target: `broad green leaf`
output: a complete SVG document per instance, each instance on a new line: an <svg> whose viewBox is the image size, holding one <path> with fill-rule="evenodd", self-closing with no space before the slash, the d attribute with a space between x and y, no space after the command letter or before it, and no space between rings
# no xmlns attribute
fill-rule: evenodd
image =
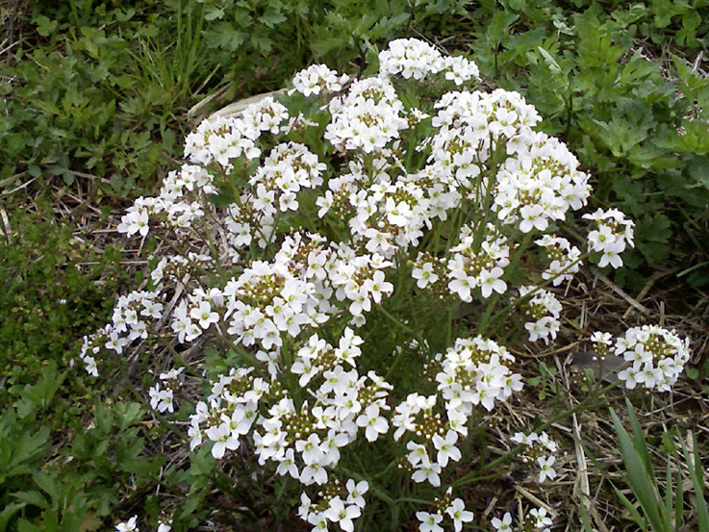
<svg viewBox="0 0 709 532"><path fill-rule="evenodd" d="M12 496L22 503L31 505L36 507L44 509L49 508L49 503L47 500L39 491L34 490L32 491L20 492L12 493Z"/></svg>
<svg viewBox="0 0 709 532"><path fill-rule="evenodd" d="M6 530L7 524L17 512L27 505L24 503L8 503L0 512L0 530Z"/></svg>

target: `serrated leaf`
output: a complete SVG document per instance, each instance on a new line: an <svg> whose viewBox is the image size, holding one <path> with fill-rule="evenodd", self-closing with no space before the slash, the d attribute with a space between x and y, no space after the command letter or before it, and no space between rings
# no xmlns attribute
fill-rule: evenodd
<svg viewBox="0 0 709 532"><path fill-rule="evenodd" d="M49 507L49 504L47 500L39 491L34 490L32 491L20 492L12 493L12 496L22 503L31 505L40 508L45 509Z"/></svg>
<svg viewBox="0 0 709 532"><path fill-rule="evenodd" d="M100 529L103 525L103 521L93 512L89 512L83 519L78 532L93 532Z"/></svg>
<svg viewBox="0 0 709 532"><path fill-rule="evenodd" d="M212 21L218 20L223 18L225 13L224 9L211 5L206 10L204 14L204 19L211 22Z"/></svg>
<svg viewBox="0 0 709 532"><path fill-rule="evenodd" d="M629 150L647 138L648 134L648 129L629 122L621 118L613 118L610 122L605 122L594 119L593 122L599 129L603 133L599 135L597 130L595 136L601 140L610 149L614 156L619 157L625 156Z"/></svg>
<svg viewBox="0 0 709 532"><path fill-rule="evenodd" d="M233 52L237 50L244 42L247 34L235 29L229 23L221 22L215 26L214 30L205 34L205 40L210 47L214 48L218 48Z"/></svg>
<svg viewBox="0 0 709 532"><path fill-rule="evenodd" d="M487 27L486 34L487 38L493 46L493 48L498 46L512 34L509 30L510 26L519 18L519 15L505 11L499 11L493 15L493 16Z"/></svg>
<svg viewBox="0 0 709 532"><path fill-rule="evenodd" d="M259 22L270 28L272 28L277 25L287 20L287 18L281 11L269 6L261 17L258 18Z"/></svg>
<svg viewBox="0 0 709 532"><path fill-rule="evenodd" d="M17 512L27 505L24 503L10 503L5 505L2 511L0 511L0 530L6 530L7 524Z"/></svg>

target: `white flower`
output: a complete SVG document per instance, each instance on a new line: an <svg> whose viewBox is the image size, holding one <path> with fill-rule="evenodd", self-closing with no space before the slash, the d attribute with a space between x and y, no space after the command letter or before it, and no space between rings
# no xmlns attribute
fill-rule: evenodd
<svg viewBox="0 0 709 532"><path fill-rule="evenodd" d="M122 522L116 525L116 532L139 532L139 528L137 526L137 516L132 516L128 522Z"/></svg>
<svg viewBox="0 0 709 532"><path fill-rule="evenodd" d="M547 527L552 525L552 520L547 514L547 510L544 508L537 509L531 509L528 514L535 520L535 524L537 528L545 530L549 529Z"/></svg>
<svg viewBox="0 0 709 532"><path fill-rule="evenodd" d="M424 289L430 284L435 283L438 279L438 275L434 273L433 264L429 262L423 264L421 268L414 268L412 271L412 277L417 280L417 286L422 289Z"/></svg>
<svg viewBox="0 0 709 532"><path fill-rule="evenodd" d="M355 504L352 504L345 506L344 502L339 497L335 497L330 500L329 507L324 513L325 517L331 521L338 523L341 529L347 532L352 532L354 528L353 520L361 515L361 510L359 506Z"/></svg>
<svg viewBox="0 0 709 532"><path fill-rule="evenodd" d="M360 481L357 485L353 479L348 479L346 484L346 488L348 492L348 497L346 502L355 504L362 508L365 506L365 499L361 496L368 491L369 487L367 481Z"/></svg>
<svg viewBox="0 0 709 532"><path fill-rule="evenodd" d="M314 433L309 436L308 440L300 440L296 441L296 450L301 453L301 457L306 465L319 464L323 458L324 454L321 446L320 437Z"/></svg>
<svg viewBox="0 0 709 532"><path fill-rule="evenodd" d="M240 445L239 440L233 437L231 429L227 423L223 423L217 426L213 426L206 430L206 434L209 439L215 442L211 452L214 458L219 459L223 458L226 450L236 450Z"/></svg>
<svg viewBox="0 0 709 532"><path fill-rule="evenodd" d="M434 447L438 450L437 461L441 467L446 467L449 459L453 460L457 462L461 459L461 451L454 445L458 438L458 434L454 430L449 430L446 435L445 439L437 434L434 435L432 440Z"/></svg>
<svg viewBox="0 0 709 532"><path fill-rule="evenodd" d="M313 512L308 515L307 520L310 524L314 525L313 532L327 530L327 519L324 512Z"/></svg>
<svg viewBox="0 0 709 532"><path fill-rule="evenodd" d="M407 448L410 452L406 459L415 467L422 462L426 463L430 463L427 450L425 446L421 444L418 444L412 441L407 443Z"/></svg>
<svg viewBox="0 0 709 532"><path fill-rule="evenodd" d="M460 532L464 523L472 521L474 517L473 512L467 511L466 512L464 503L462 499L458 498L452 501L449 507L445 510L454 522L455 532Z"/></svg>
<svg viewBox="0 0 709 532"><path fill-rule="evenodd" d="M207 329L213 323L217 323L219 320L219 315L215 312L212 311L212 307L208 301L201 301L198 308L191 309L190 314L191 318L199 322L200 327L203 329Z"/></svg>
<svg viewBox="0 0 709 532"><path fill-rule="evenodd" d="M432 485L436 487L441 485L440 475L441 471L441 466L437 463L432 463L425 461L420 464L418 469L413 473L412 478L415 482L420 483L426 480Z"/></svg>
<svg viewBox="0 0 709 532"><path fill-rule="evenodd" d="M549 456L547 457L537 457L537 463L539 464L540 470L538 482L543 482L547 477L551 480L556 477L556 471L552 467L555 461L555 456Z"/></svg>
<svg viewBox="0 0 709 532"><path fill-rule="evenodd" d="M373 403L366 408L364 412L357 419L357 425L361 427L365 427L365 436L368 441L373 442L379 437L379 435L387 432L389 427L386 418L379 415L379 404Z"/></svg>
<svg viewBox="0 0 709 532"><path fill-rule="evenodd" d="M480 275L480 284L483 298L489 298L493 291L501 294L505 292L507 288L506 283L499 278L503 273L503 269L496 267L491 270L483 270Z"/></svg>
<svg viewBox="0 0 709 532"><path fill-rule="evenodd" d="M508 511L504 515L502 520L496 517L491 520L491 523L495 529L499 532L512 532L512 528L511 526L512 520L512 516Z"/></svg>
<svg viewBox="0 0 709 532"><path fill-rule="evenodd" d="M443 516L439 513L433 514L426 512L416 512L416 518L420 521L419 530L421 532L444 532L444 529L438 524L443 520Z"/></svg>

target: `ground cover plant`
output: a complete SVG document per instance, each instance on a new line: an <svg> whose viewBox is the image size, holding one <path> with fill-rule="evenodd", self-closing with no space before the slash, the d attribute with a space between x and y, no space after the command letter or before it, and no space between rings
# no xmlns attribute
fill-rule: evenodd
<svg viewBox="0 0 709 532"><path fill-rule="evenodd" d="M298 481L275 473L266 479L248 437L217 462L208 444L188 454L186 436L191 404L211 394L199 384L245 362L210 331L166 354L167 339L138 339L119 356L98 356L99 378L85 372L71 341L109 320L116 294L162 289L168 315L184 290L171 279L156 285L142 265L151 253L153 267L176 249L155 239L165 229L128 241L122 261L111 247L124 195L152 194L181 155L181 138L196 126L199 118L238 95L284 87L295 71L317 60L357 77L377 74L379 50L398 35L425 35L444 50L475 59L484 85L462 84L467 89L520 91L541 117L535 128L564 141L595 189L582 213L620 208L633 217L635 246L622 253L623 268L581 269L557 287L541 276L544 257L522 252L520 266L500 266L510 294L526 272L564 303L558 331L547 347L535 349L522 325L529 317L497 325L508 296L495 292L496 277L489 278L490 299L471 289L472 300L444 316L432 310L430 324L415 312L438 301L418 298L429 290L416 287L435 277L433 256L403 289L388 267L381 269L396 293L372 304L364 329L351 329L366 342L356 368L363 374L388 352L398 361L384 376L416 375L384 403L392 409L407 386L413 389L425 357L445 353L450 341L484 322L509 353L525 387L490 411L479 408L462 463L450 458L441 473L444 481L468 476L456 489L441 525L456 529L455 516L468 518L457 497L476 515L465 529L492 529L520 523L532 505L555 517L553 527L582 523L584 530L658 527L658 520L644 521L649 492L674 512L661 511L663 526L696 530L702 518L688 507L699 507L706 407L706 312L702 287L706 282L706 151L702 144L707 83L701 56L706 47L706 6L701 2L604 3L500 2L312 3L306 5L217 2L133 2L130 6L86 1L57 4L2 3L2 86L0 150L4 155L0 188L0 278L7 284L0 298L1 353L8 369L0 381L0 397L6 407L0 425L5 445L0 459L0 530L112 530L123 515L123 528L167 528L170 515L173 529L312 529L298 514ZM633 442L649 473L645 490L624 475L620 460L622 431L615 440L606 407L611 404L627 427L619 390L598 394L623 368L617 356L599 362L583 353L603 350L604 336L587 341L597 329L620 336L650 322L691 335L692 362L670 392L647 394L631 372L624 373L643 434L633 431ZM401 487L373 480L353 526L363 531L381 523L413 529L421 526L415 512L428 512L429 528L438 525L434 507L413 495L440 496L397 469ZM230 260L223 256L216 272L190 265L186 288L219 287L232 275ZM377 467L372 455L394 431L367 447L368 426L360 427L358 441L343 449L343 463L362 457L368 473ZM327 181L343 168L344 158L319 147L312 130L302 142L328 164ZM408 109L414 98L431 105L439 88L417 94L416 83L397 81L398 96ZM580 249L593 221L560 224L570 245ZM446 258L444 234L462 221L450 218L440 225L436 245L427 235L420 244ZM238 193L221 186L205 212L218 218ZM329 239L337 239L331 214L319 221L316 207L300 199ZM181 357L205 374L175 370L167 361ZM428 122L400 131L409 140L423 136ZM294 213L279 215L274 234L281 238ZM403 319L416 335L395 328L384 312ZM577 369L585 367L599 382L578 381ZM424 331L432 330L430 346L414 348ZM393 488L399 496L393 505L378 495ZM273 147L264 132L260 163ZM537 323L540 343L549 325L553 319ZM546 432L553 442L532 432L525 441L522 428ZM201 248L200 255L219 254L220 240L213 249ZM547 456L524 451L528 441ZM170 325L167 316L153 324L156 330ZM354 513L341 491L342 511ZM418 492L402 493L404 479ZM119 307L138 303L121 296ZM306 231L306 213L295 224ZM178 245L198 246L196 236ZM516 458L501 458L516 446ZM326 116L315 113L321 130ZM371 337L383 331L373 350ZM416 158L401 163L410 171ZM459 88L452 79L444 90Z"/></svg>
<svg viewBox="0 0 709 532"><path fill-rule="evenodd" d="M616 209L584 213L587 237L579 237L572 213L586 207L592 188L565 144L534 129L541 116L517 92L479 90L478 67L470 60L442 55L424 41L401 39L379 54L379 75L357 80L318 64L296 75L289 96L277 102L271 96L246 108L241 117L209 119L185 139L186 164L168 175L157 197L140 197L124 216L118 231L143 237L156 230L174 254L163 256L150 273L149 286L121 297L109 325L84 339L80 357L88 374L100 376L104 362L131 353L133 345L150 345L157 378L149 389L150 405L158 414L173 413L187 424L190 450L242 489L254 483L277 494L278 503L299 499L298 515L314 529L398 529L416 518L419 531L460 530L475 518L457 492L488 477L491 467L521 455L539 484L555 479L558 443L544 430L620 386L669 392L690 358L689 341L654 323L630 327L616 338L600 330L587 337L597 359L621 365L611 385L592 384L584 401L542 423L520 425L509 434L490 431L499 409L526 386L507 343L541 354L560 332L562 304L552 288L571 280L584 260L618 269L625 246L633 246L633 222ZM543 503L489 521L497 529L548 530L552 525L551 513ZM488 465L480 460L490 445L507 445L508 451ZM117 525L118 530L135 530L138 516ZM251 461L250 482L244 482L241 460ZM248 521L249 508L232 513ZM562 230L578 241L580 248L561 235Z"/></svg>

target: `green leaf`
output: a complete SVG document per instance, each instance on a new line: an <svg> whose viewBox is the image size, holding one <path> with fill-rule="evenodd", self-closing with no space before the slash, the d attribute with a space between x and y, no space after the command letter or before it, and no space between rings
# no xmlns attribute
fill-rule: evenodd
<svg viewBox="0 0 709 532"><path fill-rule="evenodd" d="M501 44L510 36L511 32L509 31L510 27L519 17L519 15L505 11L499 11L493 15L493 16L487 27L486 35L493 48L495 48Z"/></svg>
<svg viewBox="0 0 709 532"><path fill-rule="evenodd" d="M205 34L205 42L212 48L218 48L233 52L237 50L245 41L247 34L241 31L234 29L228 22L221 22L214 27L214 30Z"/></svg>
<svg viewBox="0 0 709 532"><path fill-rule="evenodd" d="M12 493L12 496L21 502L40 508L44 509L49 508L49 504L47 500L39 491L34 490L32 491Z"/></svg>
<svg viewBox="0 0 709 532"><path fill-rule="evenodd" d="M218 20L223 18L225 13L223 9L213 5L211 5L206 8L204 15L204 19L210 22L213 21Z"/></svg>
<svg viewBox="0 0 709 532"><path fill-rule="evenodd" d="M274 28L276 25L286 21L287 17L278 9L268 6L263 15L258 18L259 22L270 28Z"/></svg>
<svg viewBox="0 0 709 532"><path fill-rule="evenodd" d="M672 521L674 506L673 502L674 498L675 487L671 465L671 461L668 456L666 468L665 495L665 506L664 513L666 530L676 530L677 528L673 526ZM681 476L679 482L681 485Z"/></svg>
<svg viewBox="0 0 709 532"><path fill-rule="evenodd" d="M684 13L688 8L688 6L679 5L667 0L652 0L651 5L651 9L654 15L654 25L658 28L663 28L669 25L674 16Z"/></svg>
<svg viewBox="0 0 709 532"><path fill-rule="evenodd" d="M605 143L615 157L621 157L626 155L630 149L646 139L648 135L648 129L632 123L622 118L613 118L608 123L593 118L593 122L598 128L594 131L588 131Z"/></svg>
<svg viewBox="0 0 709 532"><path fill-rule="evenodd" d="M638 526L642 527L642 530L647 530L647 522L642 516L639 512L636 506L624 495L615 485L611 484L616 495L628 511L632 518Z"/></svg>
<svg viewBox="0 0 709 532"><path fill-rule="evenodd" d="M563 73L562 69L558 63L554 58L544 47L538 46L537 49L546 63L550 70L554 74L561 74Z"/></svg>
<svg viewBox="0 0 709 532"><path fill-rule="evenodd" d="M655 481L654 474L652 474L652 461L646 444L645 437L631 402L626 397L626 405L629 419L633 434L633 442L648 471L652 475L651 479L654 485Z"/></svg>
<svg viewBox="0 0 709 532"><path fill-rule="evenodd" d="M0 511L0 530L6 530L7 525L14 515L20 510L27 505L24 503L10 503L6 504L2 511Z"/></svg>
<svg viewBox="0 0 709 532"><path fill-rule="evenodd" d="M627 471L627 480L642 509L643 513L650 523L655 532L665 532L664 523L660 511L660 499L658 491L635 444L623 426L614 410L610 409L612 420L620 445L624 463Z"/></svg>
<svg viewBox="0 0 709 532"><path fill-rule="evenodd" d="M39 528L33 524L29 521L23 518L17 522L18 528L18 532L44 532Z"/></svg>
<svg viewBox="0 0 709 532"><path fill-rule="evenodd" d="M37 33L44 37L49 37L55 33L59 24L56 20L52 21L46 16L43 15L38 17L35 21L37 25Z"/></svg>

